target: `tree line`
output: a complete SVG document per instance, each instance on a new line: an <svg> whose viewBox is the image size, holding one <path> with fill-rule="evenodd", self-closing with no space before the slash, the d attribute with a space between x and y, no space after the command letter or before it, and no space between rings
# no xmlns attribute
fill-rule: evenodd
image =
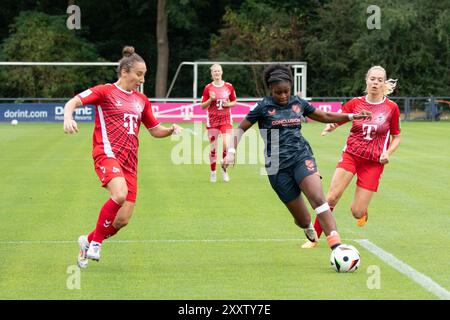
<svg viewBox="0 0 450 320"><path fill-rule="evenodd" d="M0 61L119 61L123 45L133 45L147 63L148 73L144 92L151 97L164 97L178 65L183 61L305 61L308 65L308 96L351 96L363 94L365 72L372 64L385 66L389 77L400 79L394 95L407 96L449 95L450 35L450 1L431 2L426 0L378 0L374 11L368 10L373 1L335 0L286 0L281 2L273 0L160 0L60 1L3 0L0 15ZM57 67L2 67L0 69L0 97L69 97L94 84L115 81L115 68ZM262 67L224 67L224 79L233 83L239 96L260 96L266 93L261 77ZM191 97L193 71L185 68L179 75L170 97ZM79 29L68 29L67 22L69 15L66 11L69 5L79 6L81 15ZM210 81L209 68L205 66L199 69L199 88Z"/></svg>

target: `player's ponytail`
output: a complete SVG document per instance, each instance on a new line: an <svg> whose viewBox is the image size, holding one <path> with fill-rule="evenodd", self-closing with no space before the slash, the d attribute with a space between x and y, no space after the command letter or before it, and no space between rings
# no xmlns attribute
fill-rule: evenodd
<svg viewBox="0 0 450 320"><path fill-rule="evenodd" d="M387 95L393 92L396 87L398 79L389 79L385 81L384 92L383 91L384 96L388 96Z"/></svg>
<svg viewBox="0 0 450 320"><path fill-rule="evenodd" d="M119 60L119 64L117 68L118 77L120 77L122 68L124 71L129 72L135 62L145 62L142 57L135 52L135 48L131 46L125 46L122 50L122 55L123 55L122 59Z"/></svg>
<svg viewBox="0 0 450 320"><path fill-rule="evenodd" d="M124 57L128 57L135 53L135 48L131 46L125 46L122 50L122 56Z"/></svg>

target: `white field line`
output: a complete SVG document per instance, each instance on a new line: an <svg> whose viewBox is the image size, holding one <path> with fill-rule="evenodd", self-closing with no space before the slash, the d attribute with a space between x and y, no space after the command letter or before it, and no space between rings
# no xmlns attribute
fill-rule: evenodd
<svg viewBox="0 0 450 320"><path fill-rule="evenodd" d="M421 273L371 242L367 239L341 239L344 241L355 241L367 250L398 271L410 278L428 291L441 299L450 300L450 292L435 282L429 277ZM285 238L260 239L256 238L257 239L158 239L136 240L108 240L108 243L115 243L119 244L136 243L146 244L159 243L224 243L279 242L297 242L305 240L300 238L291 239ZM74 244L78 242L74 240L18 240L10 241L0 240L0 245L5 245L12 244L16 245L33 244Z"/></svg>
<svg viewBox="0 0 450 320"><path fill-rule="evenodd" d="M421 273L402 261L400 260L390 253L382 249L371 242L367 239L363 239L359 240L355 239L356 242L375 255L383 261L401 273L405 275L417 283L425 289L439 298L445 300L450 300L450 292L445 289L435 282L429 277Z"/></svg>

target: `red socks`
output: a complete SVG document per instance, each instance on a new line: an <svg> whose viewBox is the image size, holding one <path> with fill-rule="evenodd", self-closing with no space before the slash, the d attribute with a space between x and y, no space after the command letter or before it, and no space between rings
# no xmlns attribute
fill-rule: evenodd
<svg viewBox="0 0 450 320"><path fill-rule="evenodd" d="M314 224L314 228L316 231L318 237L319 239L321 235L323 231L323 230L321 226L317 215L316 216ZM332 213L334 209L335 208L330 206L330 209Z"/></svg>
<svg viewBox="0 0 450 320"><path fill-rule="evenodd" d="M94 241L100 243L105 239L110 237L117 233L117 230L113 227L113 223L118 211L122 207L110 198L103 206L100 211L100 212L95 230L91 232L88 236L88 242Z"/></svg>
<svg viewBox="0 0 450 320"><path fill-rule="evenodd" d="M225 158L227 154L226 150L225 152L224 150L222 153L222 163L223 163ZM221 170L226 172L226 169L221 168L223 169Z"/></svg>
<svg viewBox="0 0 450 320"><path fill-rule="evenodd" d="M215 150L211 150L210 153L210 165L211 171L216 171L216 152Z"/></svg>
<svg viewBox="0 0 450 320"><path fill-rule="evenodd" d="M216 171L216 151L214 150L213 149L210 153L210 165L211 171ZM223 151L222 154L222 159L225 159L227 153L225 152L227 151Z"/></svg>
<svg viewBox="0 0 450 320"><path fill-rule="evenodd" d="M323 231L319 221L318 216L316 216L314 224L314 228L316 231L318 237L319 239Z"/></svg>

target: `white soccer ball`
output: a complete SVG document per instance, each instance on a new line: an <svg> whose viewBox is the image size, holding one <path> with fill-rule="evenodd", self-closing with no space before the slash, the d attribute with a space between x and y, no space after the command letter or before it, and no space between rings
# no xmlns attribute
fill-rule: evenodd
<svg viewBox="0 0 450 320"><path fill-rule="evenodd" d="M18 124L18 120L14 119L11 121L11 125L16 126Z"/></svg>
<svg viewBox="0 0 450 320"><path fill-rule="evenodd" d="M332 251L330 257L331 266L335 271L343 273L346 272L352 272L358 269L360 262L360 255L358 251L355 247L351 245L341 244Z"/></svg>

